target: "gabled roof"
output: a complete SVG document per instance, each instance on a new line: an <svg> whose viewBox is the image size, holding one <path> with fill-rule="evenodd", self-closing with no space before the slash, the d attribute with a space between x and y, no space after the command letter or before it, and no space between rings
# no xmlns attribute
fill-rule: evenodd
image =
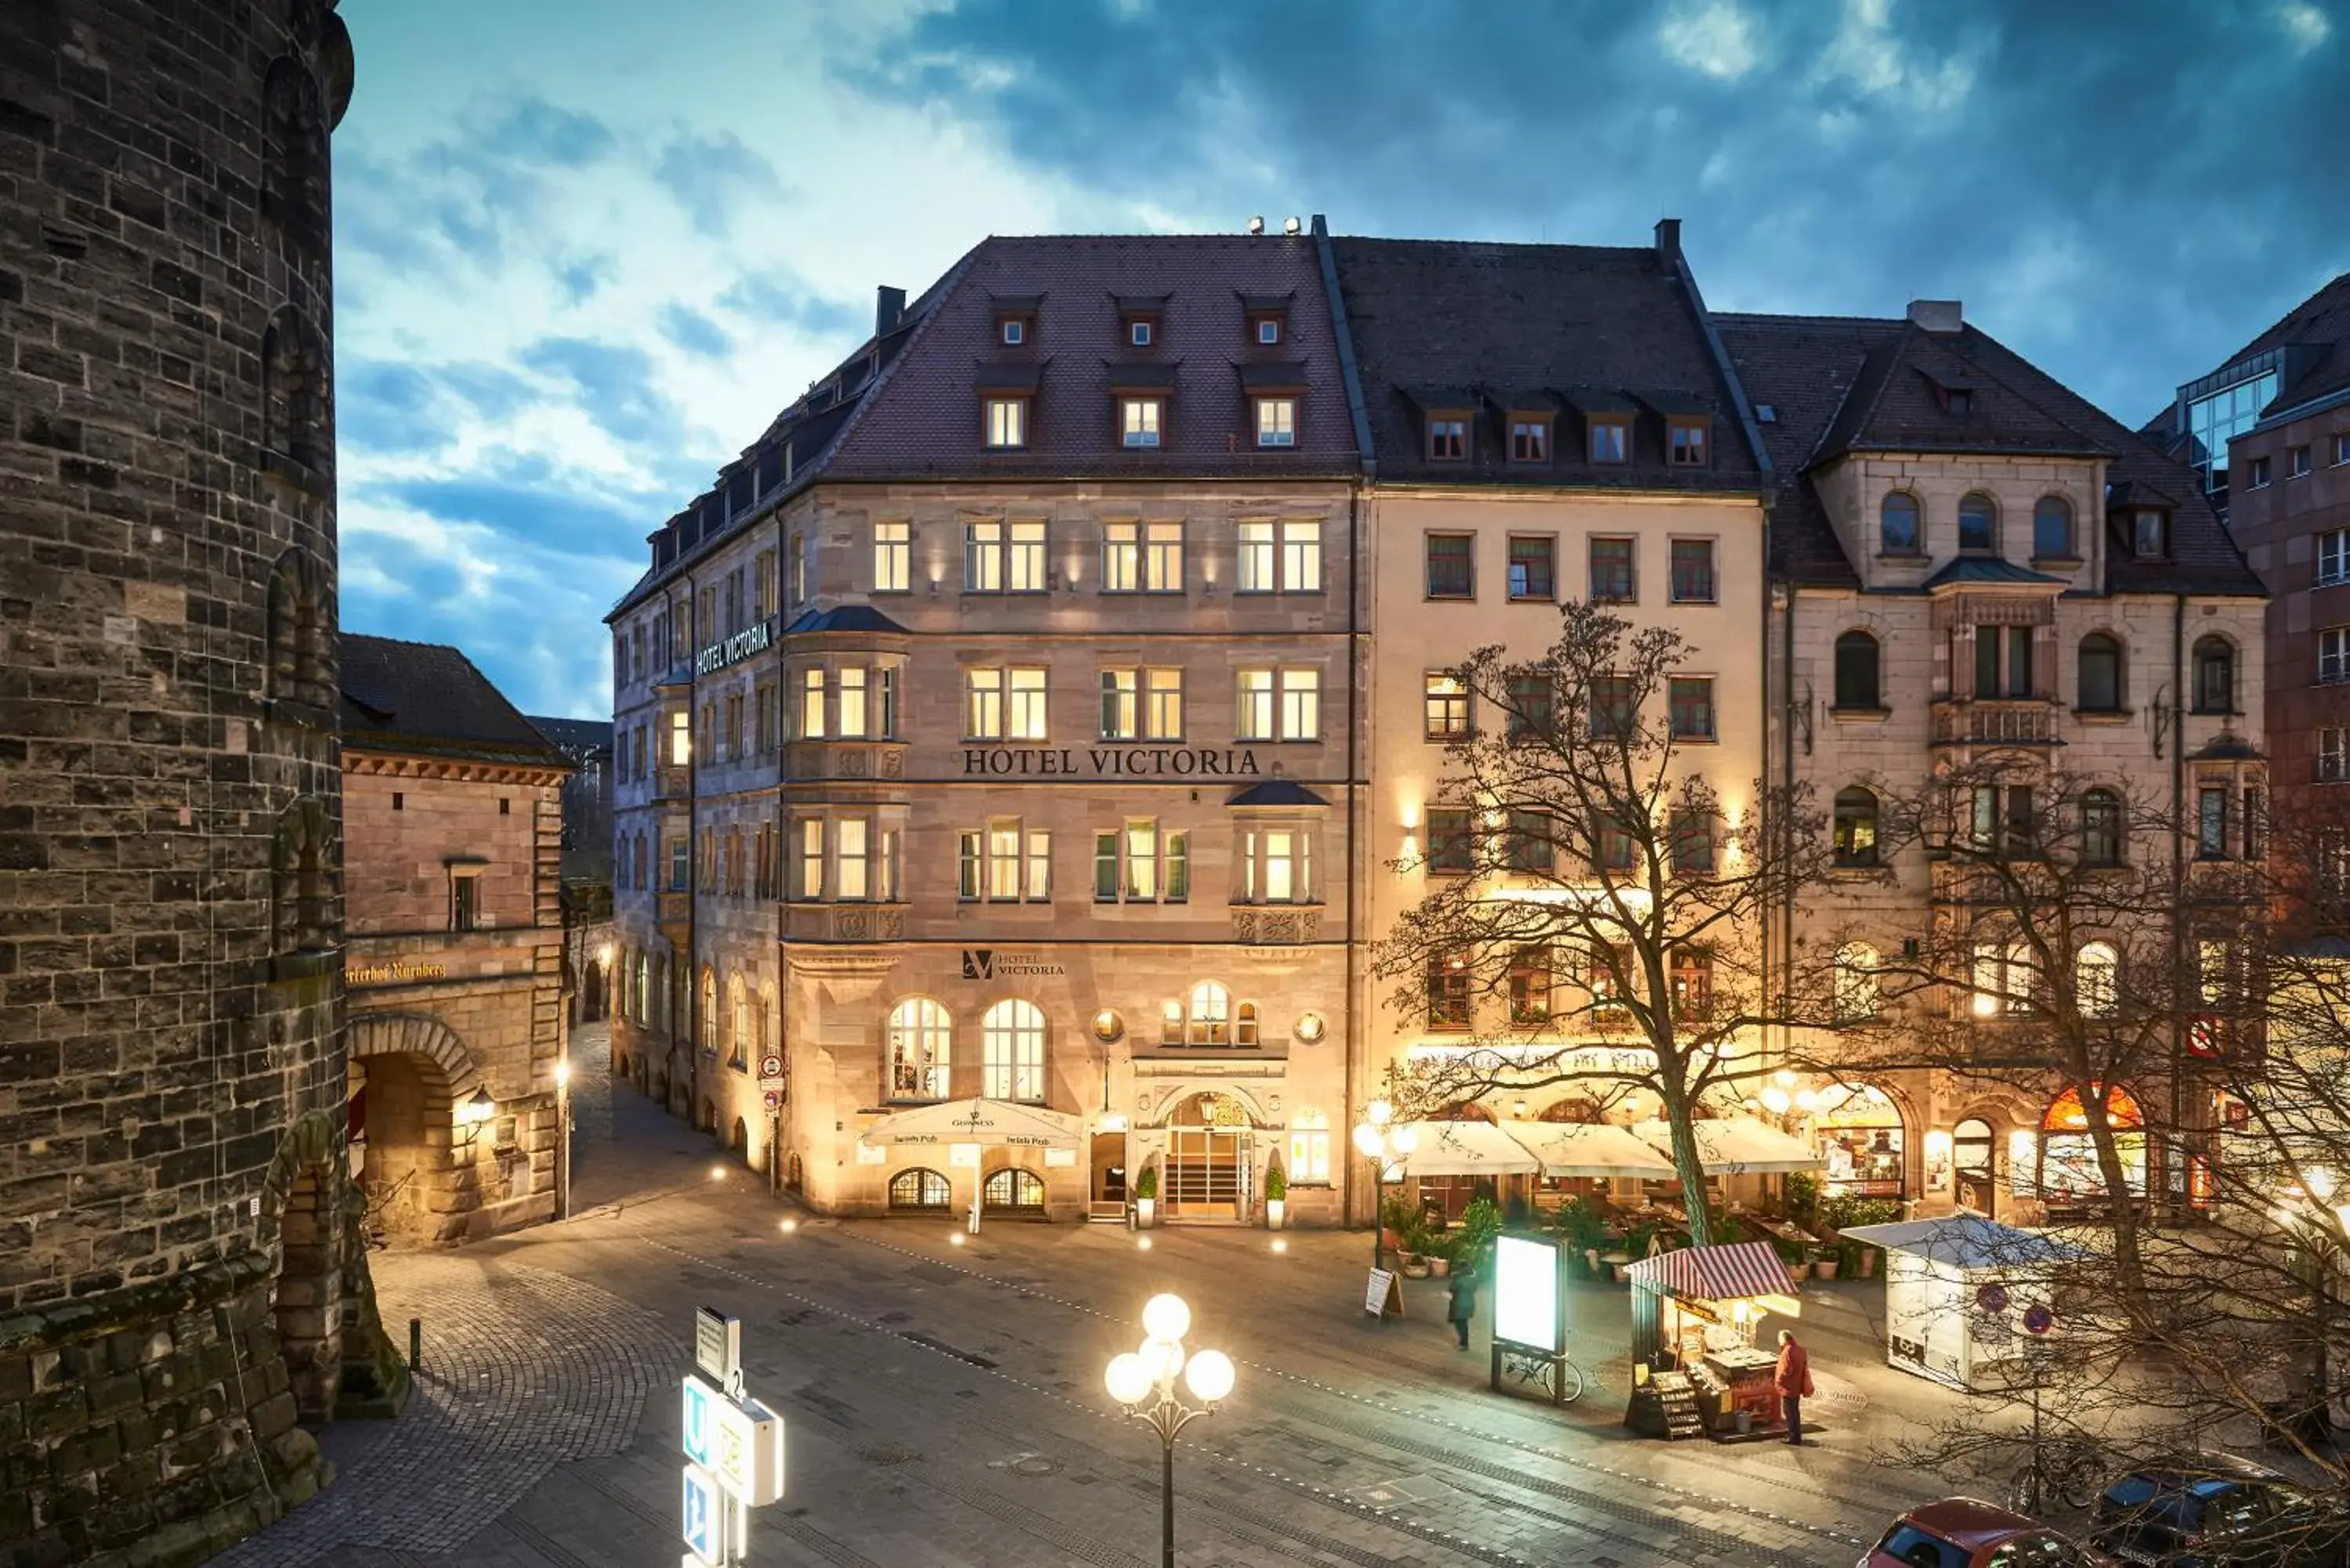
<svg viewBox="0 0 2350 1568"><path fill-rule="evenodd" d="M2169 556L2143 562L2118 549L2106 551L2105 592L2186 592L2259 596L2265 592L2210 507L2191 471L1971 324L1954 333L1928 333L1905 319L1721 314L1713 317L1750 399L1773 408L1774 419L1760 425L1780 485L1773 514L1773 571L1802 586L1857 587L1859 579L1819 501L1811 471L1847 452L1869 450L2105 455L2114 492L2106 511L2129 498L2169 508ZM1973 400L1968 415L1943 413L1928 372L1965 379Z"/></svg>
<svg viewBox="0 0 2350 1568"><path fill-rule="evenodd" d="M1338 237L1331 241L1380 475L1442 483L1548 483L1629 489L1753 491L1761 483L1758 466L1745 445L1728 386L1707 345L1693 301L1655 249ZM1700 469L1669 467L1661 419L1637 419L1630 463L1592 465L1580 427L1561 432L1547 464L1512 464L1494 408L1530 394L1588 413L1670 408L1712 415L1712 462ZM1431 462L1427 456L1421 414L1438 406L1471 411L1476 431L1469 462Z"/></svg>
<svg viewBox="0 0 2350 1568"><path fill-rule="evenodd" d="M459 649L444 645L412 642L346 632L339 639L342 734L347 748L404 754L450 755L567 770L572 765L563 752L524 716Z"/></svg>
<svg viewBox="0 0 2350 1568"><path fill-rule="evenodd" d="M1239 789L1227 801L1228 806L1285 806L1314 807L1327 806L1327 800L1314 790L1293 780L1275 777Z"/></svg>
<svg viewBox="0 0 2350 1568"><path fill-rule="evenodd" d="M826 475L832 480L1346 475L1357 466L1357 453L1313 235L1153 235L993 236L976 247L857 423L829 454ZM986 451L973 366L998 385L1017 367L1032 367L1029 447L1016 453ZM1255 449L1245 387L1270 377L1284 388L1303 385L1293 448ZM1170 400L1159 448L1128 451L1119 447L1112 392L1118 387L1162 392ZM1278 345L1260 346L1247 328L1247 302L1268 296L1285 298L1289 323ZM1032 300L1033 328L1018 346L1002 344L995 324L1003 295ZM1154 311L1159 324L1148 348L1135 349L1119 328L1120 312Z"/></svg>
<svg viewBox="0 0 2350 1568"><path fill-rule="evenodd" d="M2345 272L2306 298L2238 351L2214 367L2215 370L2275 348L2299 349L2303 352L2287 356L2286 375L2281 375L2278 394L2262 411L2264 417L2350 388L2350 272Z"/></svg>

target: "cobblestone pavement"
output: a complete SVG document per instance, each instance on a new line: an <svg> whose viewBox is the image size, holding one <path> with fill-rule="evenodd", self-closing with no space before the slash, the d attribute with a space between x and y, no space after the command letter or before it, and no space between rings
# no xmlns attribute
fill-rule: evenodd
<svg viewBox="0 0 2350 1568"><path fill-rule="evenodd" d="M621 1092L613 1147L634 1195L574 1220L463 1251L385 1264L388 1322L424 1312L430 1399L370 1445L352 1449L329 1492L227 1560L237 1568L303 1563L564 1568L671 1561L677 1546L677 1380L693 1305L707 1303L742 1316L750 1389L786 1417L792 1495L754 1520L752 1562L879 1568L1080 1563L1143 1568L1158 1560L1159 1456L1154 1436L1117 1413L1100 1389L1101 1366L1139 1338L1139 1305L1158 1289L1178 1289L1195 1308L1194 1343L1232 1353L1241 1381L1223 1409L1184 1433L1177 1457L1179 1560L1189 1568L1280 1563L1444 1568L1456 1564L1842 1566L1902 1507L1957 1488L1877 1466L1872 1457L1906 1428L1950 1408L1950 1396L1889 1371L1863 1303L1882 1299L1869 1282L1808 1291L1804 1331L1821 1386L1814 1447L1644 1444L1622 1430L1628 1312L1620 1291L1578 1287L1575 1347L1591 1386L1567 1411L1488 1392L1484 1345L1460 1355L1440 1319L1441 1285L1409 1282L1406 1319L1380 1325L1360 1314L1366 1237L1253 1231L1169 1229L1139 1242L1118 1227L998 1224L958 1245L946 1220L836 1222L798 1215L696 1141L633 1141L634 1096Z"/></svg>

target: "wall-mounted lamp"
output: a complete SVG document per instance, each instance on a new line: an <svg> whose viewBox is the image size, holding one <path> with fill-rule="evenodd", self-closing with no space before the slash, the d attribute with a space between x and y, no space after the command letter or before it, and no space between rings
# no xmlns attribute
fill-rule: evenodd
<svg viewBox="0 0 2350 1568"><path fill-rule="evenodd" d="M1294 1032L1297 1039L1305 1044L1314 1044L1322 1039L1326 1030L1326 1021L1319 1012L1309 1011L1299 1015L1294 1027Z"/></svg>
<svg viewBox="0 0 2350 1568"><path fill-rule="evenodd" d="M1092 1022L1093 1032L1097 1039L1105 1044L1113 1044L1123 1035L1124 1026L1120 1016L1115 1010L1104 1009L1096 1014Z"/></svg>
<svg viewBox="0 0 2350 1568"><path fill-rule="evenodd" d="M468 1148L473 1144L481 1128L492 1119L495 1113L495 1100L484 1085L455 1108L455 1124L463 1131L458 1147Z"/></svg>

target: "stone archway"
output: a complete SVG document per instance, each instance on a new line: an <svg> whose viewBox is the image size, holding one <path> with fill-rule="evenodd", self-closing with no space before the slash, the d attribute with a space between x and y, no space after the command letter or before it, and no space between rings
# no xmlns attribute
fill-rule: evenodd
<svg viewBox="0 0 2350 1568"><path fill-rule="evenodd" d="M469 1214L480 1205L480 1187L455 1144L454 1105L482 1085L482 1076L462 1038L442 1020L425 1014L383 1013L355 1016L348 1031L353 1106L350 1120L361 1139L355 1162L366 1208L365 1231L369 1239L387 1244L435 1245L463 1240Z"/></svg>

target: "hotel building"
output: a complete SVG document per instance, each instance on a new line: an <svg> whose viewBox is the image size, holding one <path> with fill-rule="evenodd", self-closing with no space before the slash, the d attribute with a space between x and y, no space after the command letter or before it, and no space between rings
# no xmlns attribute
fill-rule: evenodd
<svg viewBox="0 0 2350 1568"><path fill-rule="evenodd" d="M1118 1211L1148 1167L1168 1219L1237 1220L1254 1212L1276 1161L1299 1220L1335 1219L1348 1111L1353 794L1362 606L1355 545L1357 450L1315 240L1267 236L989 239L912 304L883 289L874 337L789 410L696 503L651 536L651 567L609 617L615 636L616 909L622 982L614 1050L629 1076L821 1209L850 1211L1000 1210L1066 1217ZM868 1145L859 1133L892 1108L978 1096L1035 1103L1084 1119L1087 1140L1076 1151Z"/></svg>

